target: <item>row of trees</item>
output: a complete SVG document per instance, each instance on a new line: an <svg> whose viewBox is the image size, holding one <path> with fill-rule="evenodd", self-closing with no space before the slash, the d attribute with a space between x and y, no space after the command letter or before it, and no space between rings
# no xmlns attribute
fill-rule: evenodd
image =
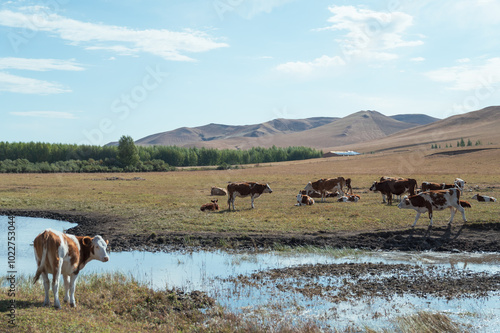
<svg viewBox="0 0 500 333"><path fill-rule="evenodd" d="M131 136L121 136L118 146L95 146L41 143L40 142L16 143L0 142L0 172L107 172L130 171L167 171L184 166L219 166L226 169L228 165L251 164L318 158L322 156L322 152L311 148L303 147L293 147L283 148L277 147L265 148L257 147L246 150L242 150L195 148L187 148L172 146L136 146Z"/></svg>
<svg viewBox="0 0 500 333"><path fill-rule="evenodd" d="M467 144L463 138L462 138L456 143L456 147L468 147L473 146L473 144L471 140L469 139L467 140ZM441 148L441 145L436 144L432 144L431 147L431 149L436 149ZM482 142L479 140L477 140L474 145L476 145L474 146L482 145ZM453 146L451 143L450 144L446 144L445 148L452 148Z"/></svg>

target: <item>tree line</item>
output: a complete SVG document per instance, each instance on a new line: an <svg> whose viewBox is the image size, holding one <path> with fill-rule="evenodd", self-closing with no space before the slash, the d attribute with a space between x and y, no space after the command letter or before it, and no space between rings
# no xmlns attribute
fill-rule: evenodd
<svg viewBox="0 0 500 333"><path fill-rule="evenodd" d="M36 142L0 142L0 172L4 173L29 172L113 172L164 171L173 171L176 167L195 166L216 166L220 169L226 169L233 165L266 163L317 158L322 156L322 151L306 147L291 147L283 148L274 146L270 148L255 147L247 150L218 149L208 148L188 148L173 146L136 146L131 136L121 136L118 146L100 146L65 144L56 144Z"/></svg>

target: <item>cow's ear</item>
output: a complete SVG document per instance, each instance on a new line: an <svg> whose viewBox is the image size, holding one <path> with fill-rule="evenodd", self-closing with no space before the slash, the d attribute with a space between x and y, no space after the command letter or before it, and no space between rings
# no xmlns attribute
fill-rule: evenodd
<svg viewBox="0 0 500 333"><path fill-rule="evenodd" d="M90 236L85 236L84 238L83 236L82 243L85 246L90 246L92 243L92 238L88 237Z"/></svg>
<svg viewBox="0 0 500 333"><path fill-rule="evenodd" d="M108 240L105 241L107 246L108 244L109 246L109 241Z"/></svg>

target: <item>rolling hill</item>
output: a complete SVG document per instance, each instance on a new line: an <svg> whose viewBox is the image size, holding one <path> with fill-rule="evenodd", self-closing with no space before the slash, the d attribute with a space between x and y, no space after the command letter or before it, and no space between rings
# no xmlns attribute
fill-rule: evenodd
<svg viewBox="0 0 500 333"><path fill-rule="evenodd" d="M246 149L257 146L270 147L274 145L283 147L294 146L307 146L322 149L326 147L337 146L362 142L382 138L399 131L438 120L425 115L400 115L388 117L376 111L360 111L343 118L321 117L294 120L288 119L277 119L261 124L238 126L214 124L191 128L185 127L170 131L151 135L136 141L137 145L174 145L186 147L199 147L237 149Z"/></svg>

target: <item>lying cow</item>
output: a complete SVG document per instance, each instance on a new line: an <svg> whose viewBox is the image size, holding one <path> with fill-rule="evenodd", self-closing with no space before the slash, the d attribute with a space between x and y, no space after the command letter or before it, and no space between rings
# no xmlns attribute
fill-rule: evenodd
<svg viewBox="0 0 500 333"><path fill-rule="evenodd" d="M417 213L412 228L416 225L421 213L428 212L430 220L430 227L433 223L433 211L435 210L439 211L450 207L451 215L448 224L451 224L455 214L456 210L461 212L464 222L467 222L464 209L460 203L460 190L457 188L450 188L452 189L422 192L418 194L406 197L399 203L398 208L403 209L414 209Z"/></svg>
<svg viewBox="0 0 500 333"><path fill-rule="evenodd" d="M234 202L236 197L244 197L251 196L251 208L254 208L254 199L258 198L261 194L266 193L272 193L272 191L268 184L261 184L254 182L240 182L236 183L230 183L227 185L228 199L228 210L231 210L231 203L234 211L235 209Z"/></svg>
<svg viewBox="0 0 500 333"><path fill-rule="evenodd" d="M327 178L320 179L314 182L310 182L306 185L304 190L308 196L312 191L316 191L321 193L321 201L324 202L326 197L326 192L333 192L338 191L342 196L344 193L344 188L346 188L346 180L342 177L338 177L336 178Z"/></svg>
<svg viewBox="0 0 500 333"><path fill-rule="evenodd" d="M343 196L337 199L339 200L336 201L341 202L358 202L360 200L360 196L358 195L350 194L352 195Z"/></svg>
<svg viewBox="0 0 500 333"><path fill-rule="evenodd" d="M200 209L202 211L218 211L219 209L218 203L218 199L214 200L211 200L211 203L207 203L201 206Z"/></svg>
<svg viewBox="0 0 500 333"><path fill-rule="evenodd" d="M212 186L212 188L210 190L210 195L218 195L223 196L227 195L227 191L225 189L218 187Z"/></svg>
<svg viewBox="0 0 500 333"><path fill-rule="evenodd" d="M108 242L98 235L93 238L86 236L76 236L56 231L47 229L35 238L34 243L34 251L37 264L37 270L33 281L35 284L42 275L45 292L44 306L50 305L49 295L50 284L48 274L53 274L52 284L52 288L54 296L54 306L58 309L61 307L58 295L60 277L62 273L65 288L64 301L69 302L72 307L76 307L75 297L74 297L76 281L79 273L85 266L90 261L95 259L104 262L109 261L109 257L106 251Z"/></svg>
<svg viewBox="0 0 500 333"><path fill-rule="evenodd" d="M305 190L302 190L298 193L310 196L312 198L321 198L322 196L323 195L319 192L314 190L310 191L309 192ZM326 198L331 197L335 197L339 196L339 193L337 192L330 192L326 191L326 195L325 196Z"/></svg>
<svg viewBox="0 0 500 333"><path fill-rule="evenodd" d="M297 201L296 207L297 206L312 205L315 203L314 199L307 195L302 194L300 191L296 197Z"/></svg>
<svg viewBox="0 0 500 333"><path fill-rule="evenodd" d="M458 188L462 192L464 188L466 182L460 178L456 178L453 184L443 183L427 182L423 182L421 185L421 191L423 192L431 190L440 190L454 188Z"/></svg>
<svg viewBox="0 0 500 333"><path fill-rule="evenodd" d="M471 198L481 202L496 202L497 200L496 198L489 196L485 196L477 194L476 194Z"/></svg>

